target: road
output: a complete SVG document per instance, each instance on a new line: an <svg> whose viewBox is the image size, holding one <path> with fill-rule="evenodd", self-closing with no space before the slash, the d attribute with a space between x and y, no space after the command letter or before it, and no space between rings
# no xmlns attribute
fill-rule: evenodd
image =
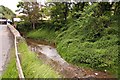
<svg viewBox="0 0 120 80"><path fill-rule="evenodd" d="M0 25L0 76L5 68L5 65L7 61L8 57L11 47L13 44L13 39L12 35L7 26L8 25Z"/></svg>

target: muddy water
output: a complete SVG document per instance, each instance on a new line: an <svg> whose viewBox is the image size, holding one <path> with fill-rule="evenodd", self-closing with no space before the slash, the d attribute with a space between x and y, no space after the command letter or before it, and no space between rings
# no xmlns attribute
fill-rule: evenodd
<svg viewBox="0 0 120 80"><path fill-rule="evenodd" d="M55 50L55 46L54 43L48 43L43 41L39 42L41 41L30 40L32 39L27 39L27 42L29 46L30 50L37 53L39 58L44 62L47 64L51 65L51 67L52 67L64 77L67 78L91 78L89 77L94 78L116 78L114 77L108 73L106 72L94 71L89 69L85 69L79 68L68 63L63 59L61 57L58 53L56 49Z"/></svg>

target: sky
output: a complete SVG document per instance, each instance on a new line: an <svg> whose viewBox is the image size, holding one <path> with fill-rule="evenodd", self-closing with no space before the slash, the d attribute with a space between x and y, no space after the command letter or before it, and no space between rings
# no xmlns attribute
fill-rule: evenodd
<svg viewBox="0 0 120 80"><path fill-rule="evenodd" d="M14 13L16 9L17 11L17 5L19 1L22 1L20 0L0 0L0 5L2 5L9 8L10 9L11 9Z"/></svg>
<svg viewBox="0 0 120 80"><path fill-rule="evenodd" d="M18 14L14 11L17 10L17 6L18 2L22 1L20 0L0 0L0 5L2 5L9 8L10 9L15 13ZM42 2L43 4L44 0L43 0L36 0ZM28 0L28 1L29 1L30 0Z"/></svg>

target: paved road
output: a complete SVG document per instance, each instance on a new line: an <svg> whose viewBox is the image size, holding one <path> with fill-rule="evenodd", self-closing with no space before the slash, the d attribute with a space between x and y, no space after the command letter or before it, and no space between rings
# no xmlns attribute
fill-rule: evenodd
<svg viewBox="0 0 120 80"><path fill-rule="evenodd" d="M8 56L10 49L13 44L13 40L11 39L13 39L12 36L12 35L9 30L7 26L8 25L0 25L0 75L1 75L5 67L5 66Z"/></svg>

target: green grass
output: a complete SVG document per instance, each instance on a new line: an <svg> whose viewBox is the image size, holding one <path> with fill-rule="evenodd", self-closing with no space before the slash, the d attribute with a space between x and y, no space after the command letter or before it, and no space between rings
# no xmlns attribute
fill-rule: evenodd
<svg viewBox="0 0 120 80"><path fill-rule="evenodd" d="M97 70L101 70L102 71L106 70L116 76L117 76L118 72L118 59L119 47L120 42L117 35L118 34L118 30L114 23L110 23L112 24L107 28L106 28L102 31L99 33L101 34L98 38L94 38L93 33L95 31L91 29L93 28L88 28L91 26L87 26L86 28L86 24L85 24L81 26L81 22L79 21L78 23L74 23L73 21L73 25L71 24L68 29L62 32L58 35L56 39L57 45L57 49L60 54L64 59L70 63L71 63L78 66L87 67ZM91 24L93 27L94 25L93 23L93 25ZM75 24L77 25L74 25ZM95 33L96 35L96 32Z"/></svg>
<svg viewBox="0 0 120 80"><path fill-rule="evenodd" d="M32 52L28 50L28 46L26 45L25 41L21 41L18 45L18 48L20 55L21 62L23 71L25 78L59 78L60 76L61 75L57 75L59 74L53 70L49 65L45 64L39 59L38 60L37 54Z"/></svg>
<svg viewBox="0 0 120 80"><path fill-rule="evenodd" d="M70 22L72 23L68 24L69 28L67 30L59 32L59 33L56 38L55 34L55 31L53 31L45 29L41 29L34 31L28 33L27 37L34 39L40 39L45 40L52 41L52 40L56 42L57 49L61 56L68 62L81 67L85 67L103 71L106 70L116 76L117 76L118 70L118 54L119 40L117 35L118 31L117 27L114 22L109 26L111 27L106 28L102 31L100 32L101 36L97 38L93 38L94 30L91 29L90 27L90 26L85 27L83 27L87 25L86 24L82 24L81 26L81 22L75 23L77 22ZM91 22L91 26L93 25L94 26L93 22L92 24ZM88 29L89 27L90 29Z"/></svg>
<svg viewBox="0 0 120 80"><path fill-rule="evenodd" d="M15 51L13 48L10 53L10 60L8 64L7 65L6 69L3 74L2 77L3 78L18 78L18 73L16 65Z"/></svg>
<svg viewBox="0 0 120 80"><path fill-rule="evenodd" d="M100 70L102 71L106 70L116 76L118 76L118 56L120 44L120 40L119 40L118 36L120 33L119 29L118 29L120 25L119 19L119 15L112 15L111 11L108 11L108 13L104 13L101 15L97 14L100 12L96 9L98 8L99 10L99 5L100 4L96 3L92 5L87 7L87 5L82 12L77 12L81 14L80 18L76 20L72 20L64 26L60 30L56 32L51 30L45 29L41 29L31 32L27 35L27 37L35 39L42 39L52 41L52 38L56 43L57 49L61 56L68 62L81 67L88 67L96 70ZM54 37L53 33L57 33ZM51 33L53 34L50 34Z"/></svg>
<svg viewBox="0 0 120 80"><path fill-rule="evenodd" d="M42 29L35 30L28 33L27 32L27 36L28 38L37 39L49 41L53 41L54 43L55 39L56 35L55 36L55 32L52 28L52 30L50 29L40 28Z"/></svg>

